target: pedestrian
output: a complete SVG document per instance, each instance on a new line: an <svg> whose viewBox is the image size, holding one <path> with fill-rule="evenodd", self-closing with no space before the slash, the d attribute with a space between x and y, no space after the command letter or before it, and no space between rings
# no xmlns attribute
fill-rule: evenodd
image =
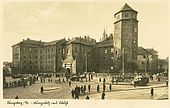
<svg viewBox="0 0 170 108"><path fill-rule="evenodd" d="M99 78L99 82L101 82L101 78Z"/></svg>
<svg viewBox="0 0 170 108"><path fill-rule="evenodd" d="M110 91L112 90L112 86L111 83L109 87Z"/></svg>
<svg viewBox="0 0 170 108"><path fill-rule="evenodd" d="M71 94L72 94L72 98L75 98L75 91L76 90L72 89Z"/></svg>
<svg viewBox="0 0 170 108"><path fill-rule="evenodd" d="M86 85L84 85L84 94L86 90Z"/></svg>
<svg viewBox="0 0 170 108"><path fill-rule="evenodd" d="M41 92L39 93L43 93L44 89L43 86L40 88Z"/></svg>
<svg viewBox="0 0 170 108"><path fill-rule="evenodd" d="M97 92L101 91L100 90L99 85L97 85Z"/></svg>
<svg viewBox="0 0 170 108"><path fill-rule="evenodd" d="M154 90L152 86L151 88L151 96L153 96L154 92Z"/></svg>
<svg viewBox="0 0 170 108"><path fill-rule="evenodd" d="M41 77L41 82L43 82L43 79Z"/></svg>
<svg viewBox="0 0 170 108"><path fill-rule="evenodd" d="M91 78L93 81L93 75L92 73Z"/></svg>
<svg viewBox="0 0 170 108"><path fill-rule="evenodd" d="M103 83L105 83L106 79L105 81L105 77L103 80Z"/></svg>
<svg viewBox="0 0 170 108"><path fill-rule="evenodd" d="M103 92L105 92L106 85L104 83L103 86Z"/></svg>
<svg viewBox="0 0 170 108"><path fill-rule="evenodd" d="M15 99L18 99L18 96L16 96Z"/></svg>
<svg viewBox="0 0 170 108"><path fill-rule="evenodd" d="M71 80L69 80L69 85L71 88Z"/></svg>
<svg viewBox="0 0 170 108"><path fill-rule="evenodd" d="M76 84L75 91L75 99L79 99L79 89L77 85Z"/></svg>
<svg viewBox="0 0 170 108"><path fill-rule="evenodd" d="M89 83L88 88L89 93L90 92L90 88L91 88Z"/></svg>
<svg viewBox="0 0 170 108"><path fill-rule="evenodd" d="M61 79L59 77L59 83L61 83Z"/></svg>
<svg viewBox="0 0 170 108"><path fill-rule="evenodd" d="M168 80L166 80L166 87L168 87Z"/></svg>
<svg viewBox="0 0 170 108"><path fill-rule="evenodd" d="M79 85L78 88L78 97L80 95L81 89Z"/></svg>
<svg viewBox="0 0 170 108"><path fill-rule="evenodd" d="M105 99L105 92L103 92L101 96L102 99Z"/></svg>
<svg viewBox="0 0 170 108"><path fill-rule="evenodd" d="M160 82L160 77L158 77L158 82Z"/></svg>
<svg viewBox="0 0 170 108"><path fill-rule="evenodd" d="M90 99L88 95L87 94L86 99Z"/></svg>
<svg viewBox="0 0 170 108"><path fill-rule="evenodd" d="M26 85L26 84L23 80L23 86L25 89Z"/></svg>
<svg viewBox="0 0 170 108"><path fill-rule="evenodd" d="M84 93L84 87L82 86L79 88L81 89L81 93Z"/></svg>
<svg viewBox="0 0 170 108"><path fill-rule="evenodd" d="M32 84L32 79L30 82L30 87Z"/></svg>

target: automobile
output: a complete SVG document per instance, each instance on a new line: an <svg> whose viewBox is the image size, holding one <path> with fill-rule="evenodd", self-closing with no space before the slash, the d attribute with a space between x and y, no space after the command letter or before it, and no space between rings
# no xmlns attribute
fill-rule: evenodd
<svg viewBox="0 0 170 108"><path fill-rule="evenodd" d="M147 76L143 76L142 75L134 77L134 80L131 81L131 85L134 85L135 82L137 86L138 85L143 86L148 84L149 82L149 77Z"/></svg>
<svg viewBox="0 0 170 108"><path fill-rule="evenodd" d="M70 79L72 81L79 81L79 77L77 76L71 76Z"/></svg>

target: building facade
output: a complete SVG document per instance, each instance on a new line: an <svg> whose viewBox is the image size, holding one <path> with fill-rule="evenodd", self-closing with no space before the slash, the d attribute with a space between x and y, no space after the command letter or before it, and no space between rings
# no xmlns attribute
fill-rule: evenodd
<svg viewBox="0 0 170 108"><path fill-rule="evenodd" d="M114 24L114 34L107 35L106 31L104 29L103 36L100 42L96 42L96 40L88 36L71 38L71 40L67 40L63 39L50 42L45 42L32 40L28 39L21 42L13 46L12 45L13 53L13 70L16 73L31 73L54 72L60 72L62 68L67 69L68 73L78 75L83 74L83 72L109 72L117 74L118 73L132 73L136 70L138 61L136 60L139 58L138 53L138 25L137 14L138 12L131 8L129 5L125 4L120 11L114 14L115 21ZM143 69L142 65L140 69Z"/></svg>
<svg viewBox="0 0 170 108"><path fill-rule="evenodd" d="M60 50L62 49L62 44L66 41L63 39L52 42L44 42L40 41L32 40L28 38L27 39L22 41L17 44L12 46L13 60L12 58L13 68L12 66L13 73L18 74L18 73L23 74L35 73L50 72L55 72L59 70L61 65L63 64L61 62L62 54Z"/></svg>

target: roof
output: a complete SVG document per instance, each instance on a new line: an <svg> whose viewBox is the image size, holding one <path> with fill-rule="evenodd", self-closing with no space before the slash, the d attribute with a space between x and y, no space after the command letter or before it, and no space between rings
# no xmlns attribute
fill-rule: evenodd
<svg viewBox="0 0 170 108"><path fill-rule="evenodd" d="M125 4L116 14L115 12L115 15L123 11L131 11L138 12L136 11L132 8L126 3Z"/></svg>
<svg viewBox="0 0 170 108"><path fill-rule="evenodd" d="M57 40L49 42L45 42L44 46L51 45L61 42L66 42L66 40L64 39L59 39L61 40Z"/></svg>
<svg viewBox="0 0 170 108"><path fill-rule="evenodd" d="M22 44L26 44L39 45L44 45L45 42L43 42L40 40L41 41L32 40L29 38L25 39L27 40L22 39L24 40L20 42L12 46L12 47L16 45Z"/></svg>
<svg viewBox="0 0 170 108"><path fill-rule="evenodd" d="M66 40L64 39L57 40L49 42L43 42L40 40L41 41L32 40L28 38L27 39L27 40L22 39L24 40L14 45L13 46L21 44L27 44L31 45L29 44L34 45L44 46L51 45L55 44L59 42L66 42Z"/></svg>
<svg viewBox="0 0 170 108"><path fill-rule="evenodd" d="M133 10L134 11L134 9L132 9L126 2L125 5L119 10L122 11L126 11Z"/></svg>
<svg viewBox="0 0 170 108"><path fill-rule="evenodd" d="M146 55L147 52L146 49L145 49L142 47L138 47L138 55Z"/></svg>
<svg viewBox="0 0 170 108"><path fill-rule="evenodd" d="M108 40L110 41L106 41L98 42L96 45L96 47L99 47L97 48L102 47L113 47L113 40Z"/></svg>
<svg viewBox="0 0 170 108"><path fill-rule="evenodd" d="M152 48L148 48L145 50L149 51L147 52L153 55L157 55L158 51L157 51Z"/></svg>
<svg viewBox="0 0 170 108"><path fill-rule="evenodd" d="M152 55L157 55L158 51L157 51L152 48L148 48L146 49L142 47L138 47L138 55L143 55L147 54Z"/></svg>
<svg viewBox="0 0 170 108"><path fill-rule="evenodd" d="M76 38L72 38L69 42L68 40L67 44L79 44L90 45L90 46L95 44L97 42L95 40L91 38L87 39L81 38L82 37L78 38L80 37L74 37Z"/></svg>

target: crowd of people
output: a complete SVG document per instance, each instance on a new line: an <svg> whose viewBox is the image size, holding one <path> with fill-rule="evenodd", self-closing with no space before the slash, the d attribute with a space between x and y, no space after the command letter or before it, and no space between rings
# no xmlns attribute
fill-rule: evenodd
<svg viewBox="0 0 170 108"><path fill-rule="evenodd" d="M116 84L118 84L118 80L112 80L114 81L109 83L107 82L106 84L106 80L109 80L105 78L107 77L97 77L97 80L99 83L95 85L85 84L80 85L76 85L76 86L72 88L71 93L72 98L74 99L78 99L81 97L79 96L84 96L86 95L85 99L90 99L90 92L101 93L101 99L105 99L106 93L106 91L112 91L112 85L115 81ZM28 85L32 85L33 81L35 84L35 81L40 81L42 83L47 83L45 82L51 83L56 82L54 83L59 83L63 82L68 83L68 86L71 87L72 87L72 81L69 79L67 80L66 81L64 76L57 76L51 77L53 76L47 76L49 77L45 76L42 75L34 78L33 78L30 80L24 82L24 79L21 83L20 81L7 84L6 86L8 87L15 86L21 86L21 84L24 88ZM42 93L43 94L45 90L43 86L41 86L40 89L40 93ZM151 88L151 96L155 95L154 94L154 90L155 89ZM90 77L86 78L86 81L88 78L90 82L91 81L93 77L93 75L91 79ZM168 80L166 83L166 86L168 86ZM19 96L16 96L16 100L18 97ZM94 87L95 86L96 89L93 89ZM80 81L81 83L81 80ZM106 89L107 88L109 89Z"/></svg>
<svg viewBox="0 0 170 108"><path fill-rule="evenodd" d="M36 77L29 77L27 78L23 78L11 81L8 82L6 81L3 86L5 88L17 87L22 86L25 88L28 84L29 85L31 86L33 83L34 85L37 80Z"/></svg>

